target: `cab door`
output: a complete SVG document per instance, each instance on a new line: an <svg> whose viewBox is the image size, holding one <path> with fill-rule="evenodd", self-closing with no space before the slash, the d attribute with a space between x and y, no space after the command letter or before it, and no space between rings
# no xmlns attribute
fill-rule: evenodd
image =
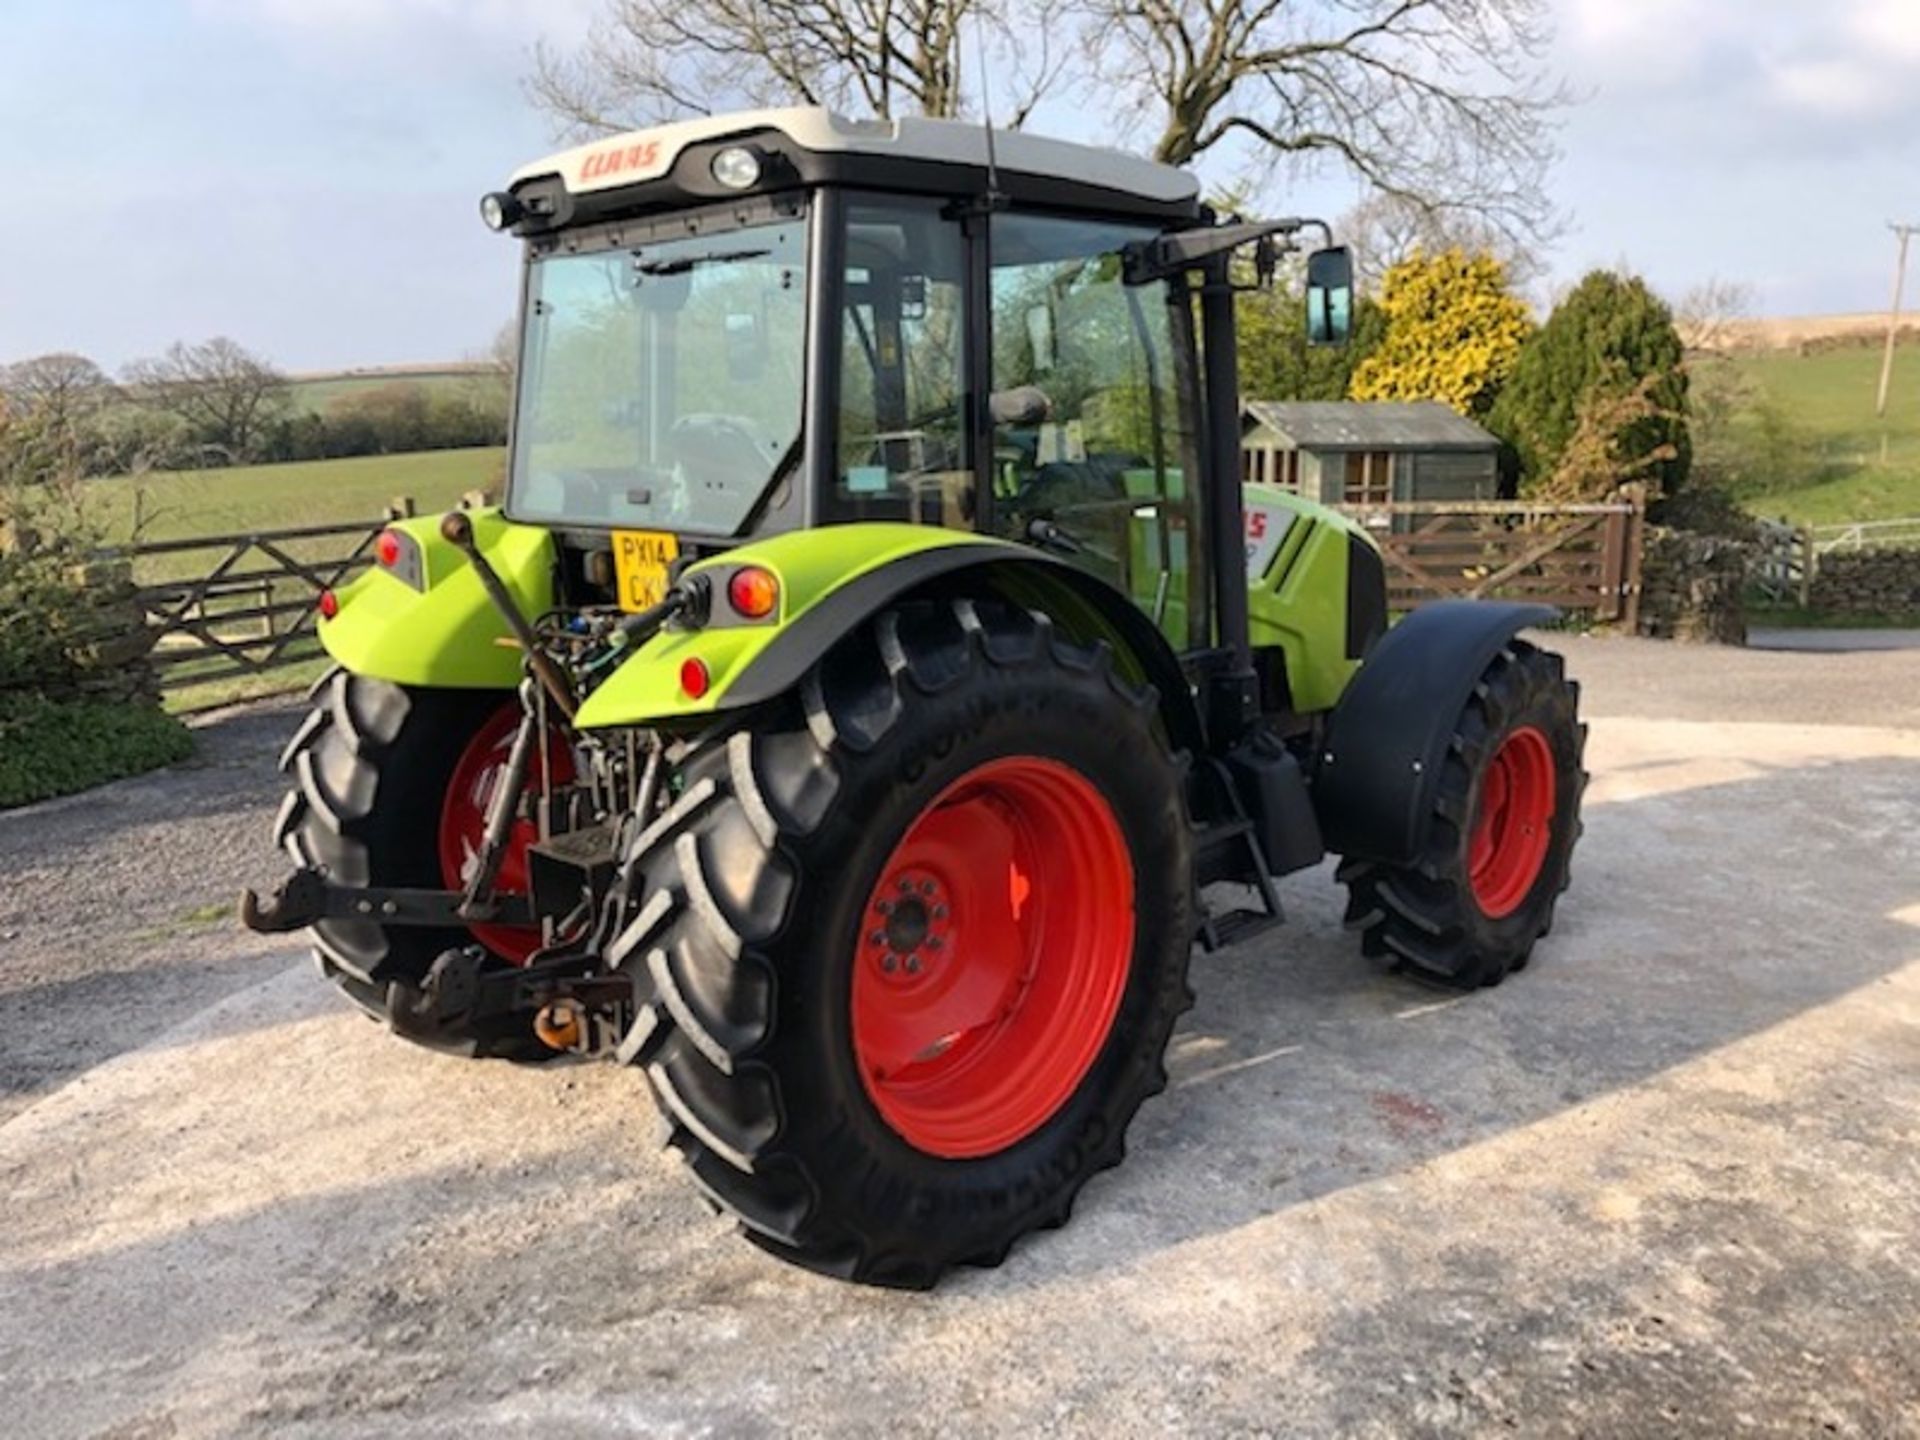
<svg viewBox="0 0 1920 1440"><path fill-rule="evenodd" d="M1204 554L1199 528L1198 388L1194 371L1193 312L1184 284L1127 285L1122 278L1122 247L1158 233L1151 225L1002 211L990 218L988 253L991 529L1008 537L1024 538L1035 520L1051 521L1076 546L1075 561L1114 585L1151 616L1177 650L1203 649L1210 641Z"/></svg>

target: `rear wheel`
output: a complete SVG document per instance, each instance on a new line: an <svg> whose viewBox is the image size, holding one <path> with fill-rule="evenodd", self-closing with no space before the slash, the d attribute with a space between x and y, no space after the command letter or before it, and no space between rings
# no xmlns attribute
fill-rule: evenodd
<svg viewBox="0 0 1920 1440"><path fill-rule="evenodd" d="M826 658L794 697L746 728L693 744L678 760L676 802L631 844L626 865L633 915L608 960L635 979L642 1002L622 1055L644 1067L671 1136L705 1193L773 1253L809 1267L872 1283L924 1287L952 1264L996 1264L1027 1230L1062 1223L1085 1180L1121 1159L1124 1132L1140 1103L1165 1085L1162 1057L1173 1022L1192 1000L1185 980L1192 926L1192 852L1179 766L1157 729L1153 696L1114 675L1108 652L1063 644L1037 616L967 602L901 605Z"/></svg>
<svg viewBox="0 0 1920 1440"><path fill-rule="evenodd" d="M500 692L412 688L335 671L315 688L311 710L281 759L294 784L276 819L275 838L299 864L318 867L335 883L351 886L458 888L480 845L486 806L506 760L520 713L516 698ZM372 920L325 919L311 928L320 969L357 1007L381 1020L412 1000L434 959L448 948L480 944L498 965L522 964L539 943L537 929L494 925L459 928L383 926ZM523 1020L484 1022L436 1047L473 1055L538 1060L552 1057ZM533 826L521 820L499 873L502 893L526 893L525 849ZM571 778L570 756L557 748L551 756L556 784Z"/></svg>
<svg viewBox="0 0 1920 1440"><path fill-rule="evenodd" d="M1515 639L1491 662L1457 720L1436 791L1423 851L1406 866L1349 859L1339 873L1351 891L1346 924L1361 932L1366 954L1389 958L1408 972L1462 988L1493 985L1526 964L1536 941L1550 931L1558 897L1567 888L1571 853L1581 831L1579 808L1587 777L1582 767L1586 727L1577 720L1578 686L1566 679L1560 657Z"/></svg>

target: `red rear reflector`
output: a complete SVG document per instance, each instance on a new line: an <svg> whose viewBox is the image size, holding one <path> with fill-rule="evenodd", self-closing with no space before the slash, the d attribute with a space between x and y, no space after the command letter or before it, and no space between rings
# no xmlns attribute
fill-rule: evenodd
<svg viewBox="0 0 1920 1440"><path fill-rule="evenodd" d="M339 603L337 595L330 589L320 591L317 604L318 611L324 619L332 620L337 616L339 609Z"/></svg>
<svg viewBox="0 0 1920 1440"><path fill-rule="evenodd" d="M771 615L778 604L779 594L778 581L770 571L757 566L745 566L734 572L728 584L728 598L731 606L740 616L751 619L760 619Z"/></svg>
<svg viewBox="0 0 1920 1440"><path fill-rule="evenodd" d="M380 564L390 569L397 564L401 556L402 544L400 538L395 532L388 530L381 533L376 542L376 553Z"/></svg>
<svg viewBox="0 0 1920 1440"><path fill-rule="evenodd" d="M690 699L700 700L710 690L711 678L708 668L703 661L697 658L690 658L683 662L680 671L680 684L683 691Z"/></svg>

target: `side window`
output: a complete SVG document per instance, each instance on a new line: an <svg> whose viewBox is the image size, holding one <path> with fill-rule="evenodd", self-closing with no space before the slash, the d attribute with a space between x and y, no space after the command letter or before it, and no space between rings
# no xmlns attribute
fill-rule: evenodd
<svg viewBox="0 0 1920 1440"><path fill-rule="evenodd" d="M1208 643L1190 477L1199 477L1192 419L1190 318L1175 314L1164 283L1130 287L1121 281L1121 247L1154 232L1135 226L1014 214L994 217L991 235L993 473L995 529L1017 537L1037 518L1053 522L1080 547L1080 562L1125 592L1154 618L1178 649Z"/></svg>
<svg viewBox="0 0 1920 1440"><path fill-rule="evenodd" d="M974 518L974 482L965 434L963 243L957 223L942 217L937 202L875 200L848 205L844 304L841 316L841 377L832 506L835 519L888 519L972 529Z"/></svg>

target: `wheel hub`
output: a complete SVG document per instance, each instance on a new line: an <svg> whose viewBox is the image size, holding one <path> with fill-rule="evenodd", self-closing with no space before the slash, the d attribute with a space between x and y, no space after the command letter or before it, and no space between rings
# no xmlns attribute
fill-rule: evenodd
<svg viewBox="0 0 1920 1440"><path fill-rule="evenodd" d="M1478 810L1469 845L1467 866L1476 904L1489 919L1501 919L1519 909L1536 884L1547 857L1557 800L1557 775L1552 749L1542 730L1526 725L1507 735L1489 760L1481 781Z"/></svg>
<svg viewBox="0 0 1920 1440"><path fill-rule="evenodd" d="M993 1153L1038 1128L1070 1097L1097 1055L1113 1022L1132 956L1132 868L1122 833L1104 797L1079 773L1055 761L1018 756L984 765L947 788L915 821L880 871L869 900L852 983L854 1044L863 1082L883 1117L911 1144L936 1155L958 1158Z"/></svg>

